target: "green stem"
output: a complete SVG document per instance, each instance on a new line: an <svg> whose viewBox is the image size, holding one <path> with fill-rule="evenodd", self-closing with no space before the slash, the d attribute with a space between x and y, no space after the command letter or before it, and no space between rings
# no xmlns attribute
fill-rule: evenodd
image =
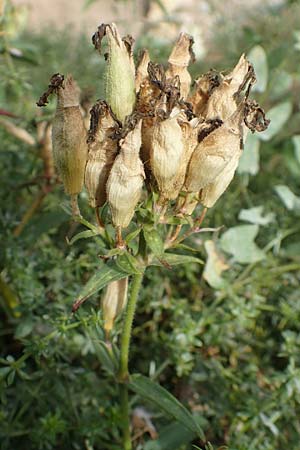
<svg viewBox="0 0 300 450"><path fill-rule="evenodd" d="M121 338L120 355L120 362L118 378L120 385L120 401L122 421L123 441L123 450L132 450L132 447L130 433L129 408L128 401L128 392L127 381L129 377L128 365L129 357L129 351L132 326L139 292L142 282L143 274L138 274L133 276L131 287L131 291L126 310Z"/></svg>
<svg viewBox="0 0 300 450"><path fill-rule="evenodd" d="M133 321L139 292L143 278L143 274L137 274L133 276L130 296L128 300L121 339L120 357L119 378L118 376L120 382L126 382L129 375L128 370L129 350L131 334L132 326Z"/></svg>
<svg viewBox="0 0 300 450"><path fill-rule="evenodd" d="M130 431L129 408L128 395L128 389L126 384L122 382L119 386L120 398L121 414L122 418L122 422L123 444L123 450L132 450L131 438Z"/></svg>

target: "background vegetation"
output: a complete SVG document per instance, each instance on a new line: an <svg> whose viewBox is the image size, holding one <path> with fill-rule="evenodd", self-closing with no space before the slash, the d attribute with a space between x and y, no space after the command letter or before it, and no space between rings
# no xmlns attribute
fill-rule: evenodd
<svg viewBox="0 0 300 450"><path fill-rule="evenodd" d="M299 93L300 31L299 26L300 4L289 2L263 15L249 17L247 25L242 27L221 24L210 45L207 58L191 67L194 76L211 68L229 68L245 50L255 65L259 80L256 95L272 120L271 127L258 138L250 136L237 176L227 192L208 215L205 224L211 227L224 227L216 233L201 233L194 243L196 254L207 262L204 266L190 264L171 271L155 267L148 272L138 309L132 349L131 367L156 379L191 409L204 428L207 438L217 448L225 443L230 450L298 450L300 438L300 233L300 114ZM101 316L98 296L86 303L74 317L70 313L71 305L80 288L98 266L96 242L88 239L69 245L65 237L74 234L73 225L61 206L66 200L60 185L45 176L40 144L30 145L10 134L0 122L1 213L0 300L1 309L0 410L0 449L118 449L118 414L116 388L103 364ZM99 78L98 91L92 92L93 100L102 95L101 62L86 38L45 31L41 34L19 33L15 14L11 9L2 22L3 29L12 31L2 36L1 51L1 119L8 111L16 116L10 120L37 139L37 124L41 119L34 104L47 84L51 74L72 72L82 88L87 89ZM153 414L152 421L160 434L158 442L149 440L147 434L139 445L146 450L192 449L192 436L178 424L161 415L159 411L136 396L132 398L133 406L142 406ZM40 205L21 231L17 227L38 197ZM170 49L154 47L151 53L157 61ZM53 115L53 102L44 113L46 120ZM204 448L204 443L193 441L200 448Z"/></svg>

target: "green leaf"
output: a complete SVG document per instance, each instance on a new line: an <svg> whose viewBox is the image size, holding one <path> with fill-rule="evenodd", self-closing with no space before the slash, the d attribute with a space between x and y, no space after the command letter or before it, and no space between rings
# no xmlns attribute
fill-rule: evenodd
<svg viewBox="0 0 300 450"><path fill-rule="evenodd" d="M243 151L239 162L238 171L239 174L246 173L252 175L256 175L259 170L259 162L260 156L259 154L260 142L256 134L249 133L247 137Z"/></svg>
<svg viewBox="0 0 300 450"><path fill-rule="evenodd" d="M68 242L69 245L72 245L77 241L81 239L86 239L92 237L97 236L101 234L100 231L94 232L96 231L91 230L87 230L78 233L74 236Z"/></svg>
<svg viewBox="0 0 300 450"><path fill-rule="evenodd" d="M281 103L270 109L267 113L267 118L271 121L268 128L263 132L258 134L258 136L261 140L266 141L272 139L275 135L279 133L289 118L292 112L292 102L287 101Z"/></svg>
<svg viewBox="0 0 300 450"><path fill-rule="evenodd" d="M161 256L160 260L155 259L151 261L150 265L156 265L160 266L165 264L162 263L165 261L166 265L173 266L183 264L196 263L200 264L204 264L203 260L194 256L177 254L169 253L165 253Z"/></svg>
<svg viewBox="0 0 300 450"><path fill-rule="evenodd" d="M176 422L165 427L160 431L158 440L149 441L144 445L144 450L177 450L181 448L184 444L188 444L190 442L196 437L196 433L193 433L180 423Z"/></svg>
<svg viewBox="0 0 300 450"><path fill-rule="evenodd" d="M264 49L260 45L256 45L256 46L252 48L248 56L249 61L253 64L255 71L257 79L256 83L253 87L253 92L264 92L267 86L268 76L268 70L267 57Z"/></svg>
<svg viewBox="0 0 300 450"><path fill-rule="evenodd" d="M30 334L33 328L34 324L34 322L31 316L25 318L23 318L16 328L15 333L15 338L18 339L24 338Z"/></svg>
<svg viewBox="0 0 300 450"><path fill-rule="evenodd" d="M292 141L294 145L294 150L295 156L299 164L300 164L300 135L295 135L294 137L293 135Z"/></svg>
<svg viewBox="0 0 300 450"><path fill-rule="evenodd" d="M203 273L203 277L208 283L212 287L216 289L220 289L225 287L227 283L221 276L223 271L227 270L230 267L225 263L224 259L217 251L214 241L210 240L206 240L204 245L208 256L205 267Z"/></svg>
<svg viewBox="0 0 300 450"><path fill-rule="evenodd" d="M137 228L137 229L126 235L125 240L127 244L128 244L134 239L138 236L142 229L141 228Z"/></svg>
<svg viewBox="0 0 300 450"><path fill-rule="evenodd" d="M200 426L189 411L173 396L164 388L150 379L140 374L135 374L130 377L129 388L144 399L156 405L161 410L168 415L172 417L183 425L189 430L197 435L202 439L205 439L203 431Z"/></svg>
<svg viewBox="0 0 300 450"><path fill-rule="evenodd" d="M136 258L129 253L125 251L122 255L118 256L117 260L116 258L116 263L119 269L122 271L127 273L127 275L139 274L143 272L144 268Z"/></svg>
<svg viewBox="0 0 300 450"><path fill-rule="evenodd" d="M263 216L263 206L258 206L248 209L242 209L239 214L238 218L241 220L249 222L255 224L264 226L272 222L274 222L275 217L275 213L270 213Z"/></svg>
<svg viewBox="0 0 300 450"><path fill-rule="evenodd" d="M117 368L111 351L103 340L99 339L99 335L97 335L95 329L87 329L86 333L91 340L93 345L95 349L95 353L96 357L102 365L104 370L111 375L115 375Z"/></svg>
<svg viewBox="0 0 300 450"><path fill-rule="evenodd" d="M146 242L152 253L156 256L161 257L164 251L164 243L157 230L154 229L149 227L150 228L144 228L143 232Z"/></svg>
<svg viewBox="0 0 300 450"><path fill-rule="evenodd" d="M280 98L285 94L292 88L293 80L293 76L288 72L284 70L276 69L276 72L273 74L272 72L272 78L269 85L270 86L269 97L275 100Z"/></svg>
<svg viewBox="0 0 300 450"><path fill-rule="evenodd" d="M232 227L221 236L220 242L221 248L226 252L233 255L235 261L244 264L257 262L265 258L265 253L255 244L254 240L257 234L259 229L258 225L239 225L241 226Z"/></svg>
<svg viewBox="0 0 300 450"><path fill-rule="evenodd" d="M118 266L115 261L110 261L106 264L102 264L101 269L93 275L82 289L79 294L79 295L72 308L73 312L77 310L83 302L89 298L89 297L102 289L109 283L113 281L119 280L128 276L128 272L126 272L119 267Z"/></svg>
<svg viewBox="0 0 300 450"><path fill-rule="evenodd" d="M284 185L278 185L273 188L285 206L288 210L293 210L297 212L300 211L300 197L296 196L290 189L288 186Z"/></svg>

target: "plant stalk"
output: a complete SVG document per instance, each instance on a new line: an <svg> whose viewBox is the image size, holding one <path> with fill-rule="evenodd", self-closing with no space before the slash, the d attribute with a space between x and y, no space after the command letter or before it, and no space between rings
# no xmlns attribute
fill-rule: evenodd
<svg viewBox="0 0 300 450"><path fill-rule="evenodd" d="M120 356L120 363L118 377L120 392L120 401L122 421L123 443L123 450L132 450L132 447L130 433L130 428L128 396L128 390L127 383L129 376L128 366L131 335L132 327L138 296L142 282L143 274L144 273L133 275L130 295L128 300L122 333L121 337Z"/></svg>

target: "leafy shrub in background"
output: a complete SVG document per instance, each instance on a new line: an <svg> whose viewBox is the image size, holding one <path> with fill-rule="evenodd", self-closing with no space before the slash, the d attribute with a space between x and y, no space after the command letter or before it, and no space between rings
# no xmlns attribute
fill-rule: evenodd
<svg viewBox="0 0 300 450"><path fill-rule="evenodd" d="M297 41L290 30L297 27L294 21L298 5L284 10L285 26L276 26L278 18L270 15L267 28L265 19L258 20L234 39L237 54L245 47L252 51L253 61L259 73L268 73L265 89L259 92L262 98L270 99L274 123L280 124L272 135L250 146L240 167L240 178L235 180L226 196L207 217L209 225L227 227L214 235L197 237L197 256L208 257L204 270L192 265L166 272L153 268L148 274L134 333L131 367L159 381L205 420L203 424L207 437L216 447L226 442L231 450L298 449L300 433L298 417L300 412L299 333L299 200L299 104L297 97L299 86ZM2 242L1 263L2 347L0 431L2 449L20 448L113 448L118 421L117 394L106 377L98 341L101 319L96 298L80 311L76 319L70 317L70 306L77 293L77 288L95 268L96 247L86 239L69 248L63 239L69 230L68 218L61 209L62 191L56 185L17 240L11 233L30 203L39 186L23 186L42 172L37 149L32 149L0 129L2 141L0 159L2 178L1 201L1 226ZM33 104L42 89L32 79L36 69L26 61L13 58L15 73L22 73L28 88L25 114L15 121L32 133L35 129ZM151 419L160 432L160 443L147 442L145 449L189 448L191 436L177 425L167 425L164 418L157 414ZM36 55L52 55L45 66L45 75L55 71L58 42L27 36L25 42L32 42ZM3 70L1 98L11 99L7 85L12 77ZM14 112L20 114L24 81L14 95ZM227 45L223 50L226 67L232 57L226 54ZM156 412L149 404L146 409Z"/></svg>

